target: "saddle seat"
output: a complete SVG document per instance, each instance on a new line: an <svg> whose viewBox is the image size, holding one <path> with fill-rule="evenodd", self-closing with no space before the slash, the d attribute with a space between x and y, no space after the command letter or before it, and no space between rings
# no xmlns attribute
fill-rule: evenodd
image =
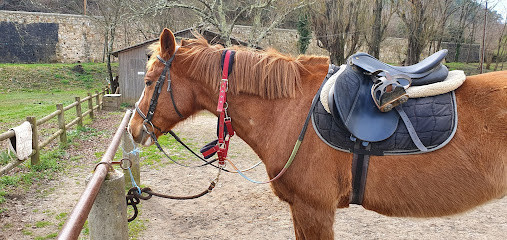
<svg viewBox="0 0 507 240"><path fill-rule="evenodd" d="M375 82L378 82L384 71L391 75L404 75L409 77L412 81L412 85L425 85L445 80L448 74L448 70L441 62L447 53L447 50L441 50L415 65L404 67L395 67L382 62L365 53L360 53L353 55L348 59L348 63L345 68L337 78L335 84L329 91L328 100L330 111L334 118L343 123L353 137L365 142L377 142L382 141L390 137L396 130L401 116L407 128L411 128L411 123L403 116L404 112L401 106L397 106L395 111L381 111L372 96L372 88ZM416 143L416 139L412 138ZM420 149L424 149L423 145Z"/></svg>
<svg viewBox="0 0 507 240"><path fill-rule="evenodd" d="M412 81L411 85L416 86L425 85L442 81L446 79L449 70L441 63L447 54L448 50L446 48L435 53L416 64L408 66L393 66L383 62L366 53L357 53L348 58L349 65L357 66L358 67L369 73L373 73L379 70L385 71L392 75L396 75L400 74L407 75Z"/></svg>

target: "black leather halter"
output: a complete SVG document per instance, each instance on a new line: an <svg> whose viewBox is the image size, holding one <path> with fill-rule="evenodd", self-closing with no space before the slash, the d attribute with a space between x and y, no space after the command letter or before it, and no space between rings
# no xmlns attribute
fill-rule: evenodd
<svg viewBox="0 0 507 240"><path fill-rule="evenodd" d="M167 90L170 94L171 100L174 108L176 112L180 118L184 118L182 114L179 111L175 103L173 93L171 87L171 83L170 68L173 61L178 50L179 46L177 46L175 51L169 60L165 61L160 55L157 55L157 59L165 65L165 66L159 78L156 83L155 87L150 103L148 111L146 115L140 110L139 105L139 101L135 103L135 107L136 111L144 120L144 126L147 122L153 128L158 130L164 134L170 131L164 131L160 128L156 126L152 123L152 119L154 115L155 110L158 103L158 99L162 89L162 87L167 75L168 86Z"/></svg>

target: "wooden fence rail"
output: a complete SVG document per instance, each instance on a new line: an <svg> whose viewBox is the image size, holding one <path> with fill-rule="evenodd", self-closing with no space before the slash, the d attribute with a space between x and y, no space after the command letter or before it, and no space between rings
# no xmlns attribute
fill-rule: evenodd
<svg viewBox="0 0 507 240"><path fill-rule="evenodd" d="M88 115L93 119L95 110L102 109L103 103L103 97L106 93L107 89L100 92L96 91L95 94L88 93L88 96L83 98L76 97L73 103L64 107L63 104L56 104L56 111L39 119L30 116L25 119L32 125L32 144L31 165L37 165L40 161L40 150L59 137L61 143L66 144L67 140L66 131L76 124L81 127L83 118ZM39 126L51 120L57 116L58 124L58 130L47 138L43 140L38 139L40 138L38 128ZM9 163L0 170L0 176L6 173L23 162L22 160L16 160ZM75 107L76 109L76 117L68 123L65 123L65 112ZM0 135L0 141L3 141L15 136L14 131L10 130L1 134ZM81 104L87 101L87 110L82 113ZM93 103L93 99L95 99L95 106Z"/></svg>

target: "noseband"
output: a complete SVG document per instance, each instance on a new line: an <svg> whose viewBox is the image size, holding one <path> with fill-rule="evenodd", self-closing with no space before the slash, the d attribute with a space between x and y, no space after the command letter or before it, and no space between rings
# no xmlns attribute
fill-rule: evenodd
<svg viewBox="0 0 507 240"><path fill-rule="evenodd" d="M175 51L169 60L165 61L160 55L157 55L157 59L165 65L165 66L161 74L156 83L153 95L152 96L147 114L146 115L140 110L139 105L139 101L135 103L135 108L137 113L144 119L143 126L148 133L146 128L146 124L149 124L152 128L152 130L156 129L165 134L171 131L164 131L160 128L156 126L152 123L152 119L154 115L155 110L158 103L158 99L162 89L167 74L168 87L167 90L170 94L171 100L174 108L176 112L180 118L184 118L178 109L175 103L173 93L171 87L171 81L170 68L172 63L179 48L177 45Z"/></svg>

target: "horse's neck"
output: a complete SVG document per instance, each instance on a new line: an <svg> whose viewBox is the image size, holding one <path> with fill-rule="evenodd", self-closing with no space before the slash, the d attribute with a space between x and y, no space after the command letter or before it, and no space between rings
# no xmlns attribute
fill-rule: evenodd
<svg viewBox="0 0 507 240"><path fill-rule="evenodd" d="M234 129L239 137L243 139L259 156L264 161L268 160L270 156L290 155L291 148L296 141L310 107L312 99L319 86L318 80L311 83L309 82L303 86L304 91L294 98L289 98L269 100L257 96L245 94L233 95L228 95L228 113L232 120ZM216 114L216 100L212 103L204 104L206 109ZM234 144L233 140L230 144Z"/></svg>

